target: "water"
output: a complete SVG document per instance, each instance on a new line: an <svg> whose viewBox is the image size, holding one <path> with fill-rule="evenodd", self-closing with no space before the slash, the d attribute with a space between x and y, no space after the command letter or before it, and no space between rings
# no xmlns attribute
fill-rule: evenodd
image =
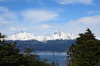
<svg viewBox="0 0 100 66"><path fill-rule="evenodd" d="M59 65L62 66L66 66L66 60L67 56L66 52L62 52L60 53L54 52L54 54L50 52L38 52L34 54L41 56L39 57L42 59L48 59L48 61L46 62L51 63L53 60L54 62L58 61ZM55 56L55 57L54 58L54 56Z"/></svg>

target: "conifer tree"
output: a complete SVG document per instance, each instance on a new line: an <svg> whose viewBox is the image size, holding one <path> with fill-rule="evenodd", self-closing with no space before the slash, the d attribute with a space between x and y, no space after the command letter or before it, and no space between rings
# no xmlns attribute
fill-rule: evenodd
<svg viewBox="0 0 100 66"><path fill-rule="evenodd" d="M79 34L79 36L80 37L76 38L76 44L74 44L69 48L68 55L69 55L68 66L100 66L100 40L95 39L95 37L91 30L88 28L86 32L84 33Z"/></svg>

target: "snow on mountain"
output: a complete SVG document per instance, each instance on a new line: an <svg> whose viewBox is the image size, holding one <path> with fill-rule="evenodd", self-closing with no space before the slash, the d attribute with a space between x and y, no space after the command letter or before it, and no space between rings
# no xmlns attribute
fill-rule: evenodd
<svg viewBox="0 0 100 66"><path fill-rule="evenodd" d="M65 40L73 39L71 36L71 34L69 35L63 32L58 32L60 31L55 32L51 35L47 36L36 36L30 33L27 33L22 31L20 32L15 34L4 39L9 40L31 40L44 41L51 40L55 40L59 39L60 41L60 39Z"/></svg>
<svg viewBox="0 0 100 66"><path fill-rule="evenodd" d="M44 36L37 36L36 40L40 41L44 41Z"/></svg>
<svg viewBox="0 0 100 66"><path fill-rule="evenodd" d="M59 32L53 32L55 33L50 36L46 36L45 39L48 40L55 40L60 39L64 40L68 39L67 40L72 38L66 34L67 33L61 32L57 31Z"/></svg>
<svg viewBox="0 0 100 66"><path fill-rule="evenodd" d="M7 37L6 40L27 40L36 39L36 36L32 34L21 31L22 32L17 33L14 35Z"/></svg>

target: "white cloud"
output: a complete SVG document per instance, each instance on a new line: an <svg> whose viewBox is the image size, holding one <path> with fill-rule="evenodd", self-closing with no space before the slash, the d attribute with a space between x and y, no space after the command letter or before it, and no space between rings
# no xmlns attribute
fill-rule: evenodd
<svg viewBox="0 0 100 66"><path fill-rule="evenodd" d="M47 24L42 24L41 26L40 24L40 29L48 29L52 27L53 26L51 26Z"/></svg>
<svg viewBox="0 0 100 66"><path fill-rule="evenodd" d="M28 32L33 31L39 32L38 31L44 30L44 31L52 28L51 24L50 26L49 23L46 24L43 22L47 21L47 22L51 20L55 20L55 19L58 15L58 14L52 11L44 10L29 10L17 11L13 11L5 7L0 6L0 31L5 34L5 32L8 36L10 33L10 35L17 32L22 31L30 31Z"/></svg>
<svg viewBox="0 0 100 66"><path fill-rule="evenodd" d="M60 4L74 4L79 3L88 5L93 4L93 0L58 0L56 1Z"/></svg>
<svg viewBox="0 0 100 66"><path fill-rule="evenodd" d="M82 33L88 28L90 28L94 33L97 37L100 37L100 15L95 15L97 16L84 17L80 18L76 20L70 21L72 22L67 22L65 26L63 28L64 31L66 31L76 34L78 34L82 32ZM66 27L66 28L65 29L65 27Z"/></svg>
<svg viewBox="0 0 100 66"><path fill-rule="evenodd" d="M28 29L24 27L23 27L10 27L9 29L13 31L24 31Z"/></svg>
<svg viewBox="0 0 100 66"><path fill-rule="evenodd" d="M48 30L52 28L54 26L47 24L36 24L38 25L34 25L31 29L32 30L37 30L35 31L41 30L39 31L44 30Z"/></svg>
<svg viewBox="0 0 100 66"><path fill-rule="evenodd" d="M88 14L100 14L100 10L95 10L93 11L89 11Z"/></svg>
<svg viewBox="0 0 100 66"><path fill-rule="evenodd" d="M45 10L25 10L27 11L22 11L22 16L23 16L25 21L30 22L42 22L52 20L58 16L58 14Z"/></svg>
<svg viewBox="0 0 100 66"><path fill-rule="evenodd" d="M85 17L81 18L74 21L72 22L82 23L89 24L93 24L91 23L95 24L100 23L100 15L95 15L97 16Z"/></svg>
<svg viewBox="0 0 100 66"><path fill-rule="evenodd" d="M14 12L10 11L8 8L0 6L0 24L8 24L16 20L17 16Z"/></svg>

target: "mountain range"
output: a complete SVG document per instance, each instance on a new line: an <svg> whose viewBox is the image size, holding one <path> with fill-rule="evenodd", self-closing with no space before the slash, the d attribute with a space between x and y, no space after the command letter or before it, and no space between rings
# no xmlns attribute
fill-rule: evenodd
<svg viewBox="0 0 100 66"><path fill-rule="evenodd" d="M53 34L46 36L37 36L30 33L29 33L22 31L20 32L19 32L11 36L6 37L5 39L8 40L33 40L42 41L55 40L68 40L75 39L73 36L73 34L67 34L63 32L59 32L59 31L53 33Z"/></svg>
<svg viewBox="0 0 100 66"><path fill-rule="evenodd" d="M22 32L19 32L11 36L9 36L5 38L3 38L9 42L14 42L12 41L16 42L16 47L22 51L24 51L26 47L30 48L34 51L37 51L46 52L44 51L49 52L53 52L51 51L58 52L66 52L69 47L73 44L75 44L75 40L76 42L75 37L76 39L75 35L62 32L58 31L53 33L53 34L45 36L37 36L33 34L21 31Z"/></svg>
<svg viewBox="0 0 100 66"><path fill-rule="evenodd" d="M71 44L75 43L75 39L74 41L75 37L74 39L73 34L69 34L62 32L57 31L50 35L44 36L37 36L33 34L21 31L22 32L15 33L14 35L6 37L7 38L3 38L9 42L14 42L12 41L16 42L16 47L22 51L24 51L26 47L30 48L34 51L42 51L45 52L43 51L50 52L54 51L57 52L66 52L66 50Z"/></svg>

